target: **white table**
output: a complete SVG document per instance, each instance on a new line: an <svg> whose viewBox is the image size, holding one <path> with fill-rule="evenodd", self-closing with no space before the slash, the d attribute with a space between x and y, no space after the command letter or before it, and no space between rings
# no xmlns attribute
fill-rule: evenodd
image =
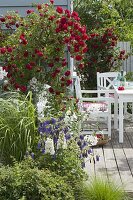
<svg viewBox="0 0 133 200"><path fill-rule="evenodd" d="M115 97L114 112L114 127L115 129L119 129L119 143L123 143L123 104L126 102L133 102L133 88L131 89L126 89L121 91L116 88L115 89ZM118 105L119 107L119 115L118 112ZM119 124L118 122L119 120Z"/></svg>

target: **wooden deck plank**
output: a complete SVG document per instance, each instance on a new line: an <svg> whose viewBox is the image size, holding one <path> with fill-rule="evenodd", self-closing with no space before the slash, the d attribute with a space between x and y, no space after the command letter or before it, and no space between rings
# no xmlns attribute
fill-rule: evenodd
<svg viewBox="0 0 133 200"><path fill-rule="evenodd" d="M100 177L101 179L101 177L105 179L106 181L108 178L107 173L106 166L104 158L103 150L102 147L97 147L99 148L94 148L94 152L95 156L96 154L100 155L100 159L99 162L96 162L95 167L95 171L96 177Z"/></svg>
<svg viewBox="0 0 133 200"><path fill-rule="evenodd" d="M107 174L109 181L114 181L117 185L122 186L122 183L119 171L118 172L118 167L116 161L116 159L114 155L113 149L108 147L105 147L103 148L104 152L104 156L106 165L107 173Z"/></svg>
<svg viewBox="0 0 133 200"><path fill-rule="evenodd" d="M94 162L91 162L90 164L90 160L87 158L85 158L85 169L84 169L87 174L89 177L90 179L90 177L94 177L95 175L95 169L94 171L95 166Z"/></svg>
<svg viewBox="0 0 133 200"><path fill-rule="evenodd" d="M110 180L108 181L113 181L119 186L123 185L124 188L126 192L131 193L133 194L133 123L132 123L128 120L129 121L124 120L124 143L122 144L119 143L119 138L118 131L114 130L112 130L112 136L111 141L106 145L102 147L104 148L100 147L94 148L94 154L98 153L100 156L100 161L96 163L93 169L94 171L93 171L96 177L101 177ZM89 171L90 165L88 162L88 171Z"/></svg>
<svg viewBox="0 0 133 200"><path fill-rule="evenodd" d="M126 147L130 147L130 145L128 141L126 136L126 132L124 132L124 142L123 144L119 144L118 140L117 137L118 139L118 134L115 133L117 132L113 132L113 142L112 140L113 146L114 154L116 158L116 162L118 167L118 171L119 171L122 182L124 186L124 189L129 192L133 192L133 179L131 171L129 165L128 160L127 158L124 149L125 151Z"/></svg>

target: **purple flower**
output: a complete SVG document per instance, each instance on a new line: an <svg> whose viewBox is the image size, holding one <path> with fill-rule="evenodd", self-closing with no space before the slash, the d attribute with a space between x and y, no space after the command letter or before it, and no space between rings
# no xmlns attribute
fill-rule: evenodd
<svg viewBox="0 0 133 200"><path fill-rule="evenodd" d="M82 144L80 140L76 143L80 146L82 145Z"/></svg>
<svg viewBox="0 0 133 200"><path fill-rule="evenodd" d="M88 150L88 154L91 154L92 153L92 149L91 148Z"/></svg>
<svg viewBox="0 0 133 200"><path fill-rule="evenodd" d="M57 144L58 139L56 139L58 138L54 136L54 144Z"/></svg>
<svg viewBox="0 0 133 200"><path fill-rule="evenodd" d="M40 149L41 147L41 142L38 142L37 148Z"/></svg>
<svg viewBox="0 0 133 200"><path fill-rule="evenodd" d="M31 158L34 159L34 153L32 151L31 156Z"/></svg>
<svg viewBox="0 0 133 200"><path fill-rule="evenodd" d="M54 124L56 123L56 120L53 118L51 118L51 123Z"/></svg>
<svg viewBox="0 0 133 200"><path fill-rule="evenodd" d="M65 135L68 131L69 130L68 127L65 127L64 130Z"/></svg>
<svg viewBox="0 0 133 200"><path fill-rule="evenodd" d="M66 134L65 136L66 140L67 140L71 139L71 135L70 134Z"/></svg>
<svg viewBox="0 0 133 200"><path fill-rule="evenodd" d="M96 161L99 161L100 156L98 155L96 155Z"/></svg>
<svg viewBox="0 0 133 200"><path fill-rule="evenodd" d="M43 155L45 153L45 149L43 147L42 151Z"/></svg>
<svg viewBox="0 0 133 200"><path fill-rule="evenodd" d="M81 165L82 168L86 167L85 166L85 162L82 162Z"/></svg>
<svg viewBox="0 0 133 200"><path fill-rule="evenodd" d="M80 139L83 140L84 139L84 135L80 135Z"/></svg>

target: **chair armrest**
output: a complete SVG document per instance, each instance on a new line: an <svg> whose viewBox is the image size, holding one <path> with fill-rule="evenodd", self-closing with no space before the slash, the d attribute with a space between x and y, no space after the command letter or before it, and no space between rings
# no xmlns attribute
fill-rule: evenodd
<svg viewBox="0 0 133 200"><path fill-rule="evenodd" d="M96 95L101 94L99 95L104 94L106 95L104 96L109 96L110 93L114 93L114 89L113 91L111 90L103 89L105 90L81 90L81 93L84 94L98 94Z"/></svg>
<svg viewBox="0 0 133 200"><path fill-rule="evenodd" d="M111 100L111 98L109 97L93 97L95 98L91 97L93 98L89 97L91 98L86 97L85 99L85 97L80 100L84 102L85 101L100 101L98 102L102 101L106 102L104 101L110 102Z"/></svg>

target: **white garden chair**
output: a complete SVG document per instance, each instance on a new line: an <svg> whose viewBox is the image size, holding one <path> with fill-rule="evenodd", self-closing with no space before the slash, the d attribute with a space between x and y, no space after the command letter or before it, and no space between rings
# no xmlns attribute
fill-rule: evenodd
<svg viewBox="0 0 133 200"><path fill-rule="evenodd" d="M79 101L79 108L82 113L87 113L89 114L88 118L90 119L93 115L96 120L97 121L101 122L101 119L103 119L105 123L105 118L107 121L107 123L108 135L111 136L111 107L110 98L108 97L94 97L90 97L91 94L97 94L97 96L98 96L99 92L100 93L108 95L109 91L105 90L99 91L101 90L81 90L80 80L81 79L77 76L75 80L75 85L76 97ZM89 97L85 97L81 94L85 94L90 96Z"/></svg>
<svg viewBox="0 0 133 200"><path fill-rule="evenodd" d="M109 90L112 92L108 93L110 98L111 103L115 103L114 92L114 82L117 77L119 72L105 72L103 73L97 72L97 90ZM127 103L125 103L124 106L124 114L127 115ZM98 98L99 97L101 96L99 92L98 96L99 94ZM124 72L124 75L126 75L126 72Z"/></svg>

